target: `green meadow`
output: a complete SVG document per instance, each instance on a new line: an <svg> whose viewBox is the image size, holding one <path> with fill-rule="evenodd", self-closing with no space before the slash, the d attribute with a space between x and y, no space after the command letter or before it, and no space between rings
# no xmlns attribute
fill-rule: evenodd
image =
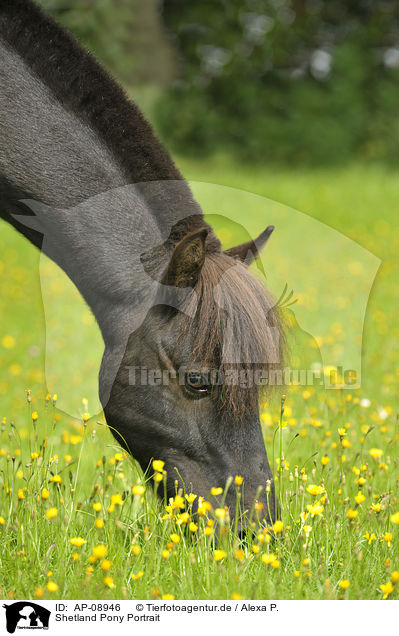
<svg viewBox="0 0 399 636"><path fill-rule="evenodd" d="M123 453L107 429L97 399L97 374L102 352L101 336L89 310L66 276L3 222L1 226L0 251L0 598L331 599L397 599L399 587L398 406L399 360L398 216L399 182L394 170L378 165L348 165L338 169L296 170L239 164L222 155L202 161L176 159L226 248L273 223L276 228L257 271L276 298L293 293L283 309L290 329L290 354L296 368L335 368L342 359L344 369L356 369L358 383L351 389L298 385L288 386L282 416L279 396L262 399L260 411L266 447L280 498L281 517L272 529L262 524L262 509L253 508L246 542L241 542L230 525L224 505L225 487L241 489L239 475L229 484L214 484L214 494L182 492L169 502L153 494L163 491L162 463L156 462L143 474L132 458ZM192 496L202 497L199 517L191 516Z"/></svg>

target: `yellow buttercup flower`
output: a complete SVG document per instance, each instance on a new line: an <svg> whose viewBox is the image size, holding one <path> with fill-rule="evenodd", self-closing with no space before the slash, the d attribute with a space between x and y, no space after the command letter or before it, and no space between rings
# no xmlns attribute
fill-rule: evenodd
<svg viewBox="0 0 399 636"><path fill-rule="evenodd" d="M185 495L185 498L189 504L193 503L198 495L191 493Z"/></svg>
<svg viewBox="0 0 399 636"><path fill-rule="evenodd" d="M227 555L227 554L224 550L220 549L216 549L218 550L214 550L213 555L213 559L217 562L218 562L224 559Z"/></svg>
<svg viewBox="0 0 399 636"><path fill-rule="evenodd" d="M323 513L324 509L323 505L320 504L319 501L315 501L314 504L308 504L306 507L312 518L316 516L320 515Z"/></svg>
<svg viewBox="0 0 399 636"><path fill-rule="evenodd" d="M171 506L172 510L178 509L184 509L185 505L184 499L181 495L176 495L175 497L170 499L169 502Z"/></svg>
<svg viewBox="0 0 399 636"><path fill-rule="evenodd" d="M54 475L52 475L49 480L50 482L60 484L62 483L62 477L58 474Z"/></svg>
<svg viewBox="0 0 399 636"><path fill-rule="evenodd" d="M131 550L134 556L138 556L139 555L141 551L141 547L139 545L135 544L133 544L131 548Z"/></svg>
<svg viewBox="0 0 399 636"><path fill-rule="evenodd" d="M96 544L98 545L94 546L92 551L93 555L96 559L103 559L107 555L108 549L106 545L102 544Z"/></svg>
<svg viewBox="0 0 399 636"><path fill-rule="evenodd" d="M277 534L281 533L283 529L284 526L282 521L277 519L273 525L273 531Z"/></svg>
<svg viewBox="0 0 399 636"><path fill-rule="evenodd" d="M170 535L170 539L174 544L178 544L180 541L180 536L178 534L174 533L173 533L171 534Z"/></svg>
<svg viewBox="0 0 399 636"><path fill-rule="evenodd" d="M123 499L121 494L118 493L116 494L111 495L111 503L114 505L118 505L122 506L124 503ZM133 494L135 494L134 492Z"/></svg>
<svg viewBox="0 0 399 636"><path fill-rule="evenodd" d="M184 512L179 514L176 522L178 525L185 524L190 520L190 515L188 512Z"/></svg>
<svg viewBox="0 0 399 636"><path fill-rule="evenodd" d="M114 579L110 576L105 576L103 580L104 584L111 589L115 588Z"/></svg>
<svg viewBox="0 0 399 636"><path fill-rule="evenodd" d="M373 541L377 540L375 533L371 533L371 534L367 531L363 537L367 539L368 543L369 546L372 542Z"/></svg>
<svg viewBox="0 0 399 636"><path fill-rule="evenodd" d="M222 494L223 492L223 488L219 487L214 487L212 488L211 489L211 495L213 496L217 496Z"/></svg>
<svg viewBox="0 0 399 636"><path fill-rule="evenodd" d="M100 568L104 571L108 571L111 567L112 566L112 562L109 560L106 559L102 560L100 564Z"/></svg>
<svg viewBox="0 0 399 636"><path fill-rule="evenodd" d="M136 574L131 574L131 578L136 581L137 580L141 579L144 575L144 571L140 571Z"/></svg>
<svg viewBox="0 0 399 636"><path fill-rule="evenodd" d="M231 598L231 600L243 600L244 597L238 593L232 593Z"/></svg>
<svg viewBox="0 0 399 636"><path fill-rule="evenodd" d="M350 520L353 520L358 516L359 512L358 510L350 509L347 511L347 515Z"/></svg>
<svg viewBox="0 0 399 636"><path fill-rule="evenodd" d="M383 600L387 599L390 594L394 591L394 586L391 581L388 581L388 582L379 586L383 593Z"/></svg>
<svg viewBox="0 0 399 636"><path fill-rule="evenodd" d="M370 456L374 459L377 459L383 456L383 450L381 449L375 448L371 448L369 451Z"/></svg>
<svg viewBox="0 0 399 636"><path fill-rule="evenodd" d="M338 585L344 590L348 589L350 585L350 581L346 579L342 580L341 580Z"/></svg>
<svg viewBox="0 0 399 636"><path fill-rule="evenodd" d="M311 484L306 489L311 495L316 496L322 494L324 491L324 487L319 485Z"/></svg>
<svg viewBox="0 0 399 636"><path fill-rule="evenodd" d="M235 484L238 486L242 485L242 484L244 480L242 476L238 475L236 475L235 478Z"/></svg>
<svg viewBox="0 0 399 636"><path fill-rule="evenodd" d="M264 553L261 558L263 563L267 564L268 565L273 564L274 561L276 561L277 557L275 554L271 553Z"/></svg>
<svg viewBox="0 0 399 636"><path fill-rule="evenodd" d="M163 594L161 598L163 600L175 600L175 596L171 594L167 593L165 594Z"/></svg>
<svg viewBox="0 0 399 636"><path fill-rule="evenodd" d="M162 472L164 467L164 461L160 460L155 460L152 462L152 466L153 470L160 472Z"/></svg>
<svg viewBox="0 0 399 636"><path fill-rule="evenodd" d="M392 533L389 532L385 532L383 536L380 538L386 542L388 547L391 547L391 544L393 537Z"/></svg>
<svg viewBox="0 0 399 636"><path fill-rule="evenodd" d="M101 511L102 505L100 502L94 502L93 505L93 509L97 512Z"/></svg>
<svg viewBox="0 0 399 636"><path fill-rule="evenodd" d="M263 510L264 506L263 502L257 501L256 500L254 507L255 511L258 513L259 513Z"/></svg>
<svg viewBox="0 0 399 636"><path fill-rule="evenodd" d="M201 516L205 516L208 511L212 510L212 506L210 503L210 502L202 500L202 501L199 502L198 509L198 514Z"/></svg>
<svg viewBox="0 0 399 636"><path fill-rule="evenodd" d="M399 525L399 511L391 515L390 519L392 523Z"/></svg>
<svg viewBox="0 0 399 636"><path fill-rule="evenodd" d="M193 522L190 522L188 527L190 532L194 533L198 530L198 526Z"/></svg>
<svg viewBox="0 0 399 636"><path fill-rule="evenodd" d="M55 518L58 514L58 512L57 508L53 507L46 511L46 517L47 519L51 519Z"/></svg>
<svg viewBox="0 0 399 636"><path fill-rule="evenodd" d="M43 488L41 492L41 497L44 499L48 499L48 498L50 494L49 490L45 488Z"/></svg>
<svg viewBox="0 0 399 636"><path fill-rule="evenodd" d="M46 587L49 592L56 592L59 588L58 584L56 582L49 580L46 586Z"/></svg>
<svg viewBox="0 0 399 636"><path fill-rule="evenodd" d="M75 547L81 547L87 542L81 537L74 537L70 539L70 543Z"/></svg>
<svg viewBox="0 0 399 636"><path fill-rule="evenodd" d="M364 493L359 492L355 497L355 502L359 505L363 502L364 502L366 498L363 494Z"/></svg>
<svg viewBox="0 0 399 636"><path fill-rule="evenodd" d="M15 346L16 342L14 337L10 335L4 335L2 339L2 344L5 349L11 349Z"/></svg>

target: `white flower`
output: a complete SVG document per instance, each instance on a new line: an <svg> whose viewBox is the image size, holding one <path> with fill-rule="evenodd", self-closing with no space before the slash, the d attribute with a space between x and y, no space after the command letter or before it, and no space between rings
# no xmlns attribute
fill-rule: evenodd
<svg viewBox="0 0 399 636"><path fill-rule="evenodd" d="M369 408L371 404L371 401L368 399L366 398L364 398L360 400L360 406L364 408Z"/></svg>

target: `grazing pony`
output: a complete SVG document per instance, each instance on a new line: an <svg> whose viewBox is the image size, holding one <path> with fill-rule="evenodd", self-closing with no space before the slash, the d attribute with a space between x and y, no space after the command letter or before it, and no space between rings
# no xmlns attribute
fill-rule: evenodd
<svg viewBox="0 0 399 636"><path fill-rule="evenodd" d="M212 486L223 486L231 475L243 476L243 504L248 511L257 498L264 504L263 512L269 521L275 517L272 475L265 451L259 418L258 398L259 384L265 384L267 371L280 366L282 333L275 305L260 281L248 270L248 265L268 239L273 228L267 228L257 239L223 252L221 246L177 168L135 105L90 55L77 44L70 35L29 0L0 0L0 113L2 128L0 143L0 215L51 258L67 273L91 308L100 327L105 344L100 374L100 396L108 423L119 442L131 452L145 470L153 458L165 461L168 496L173 496L179 486L207 496ZM234 515L236 489L230 488L225 500Z"/></svg>

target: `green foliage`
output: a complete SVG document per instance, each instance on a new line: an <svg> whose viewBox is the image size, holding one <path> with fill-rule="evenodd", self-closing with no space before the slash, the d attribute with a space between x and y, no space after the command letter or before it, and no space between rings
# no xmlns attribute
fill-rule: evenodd
<svg viewBox="0 0 399 636"><path fill-rule="evenodd" d="M393 3L376 3L316 0L216 0L182 4L177 0L163 0L163 17L179 56L179 78L158 104L157 116L161 133L174 148L186 154L203 154L222 148L246 158L294 163L321 163L342 162L353 156L395 160L399 132L394 111L398 100L399 51L396 47L399 16Z"/></svg>
<svg viewBox="0 0 399 636"><path fill-rule="evenodd" d="M98 59L122 81L130 82L135 66L134 56L127 54L130 44L131 32L135 26L135 18L134 3L130 0L120 0L116 2L112 0L39 0L43 8L72 33L83 45L94 53Z"/></svg>

